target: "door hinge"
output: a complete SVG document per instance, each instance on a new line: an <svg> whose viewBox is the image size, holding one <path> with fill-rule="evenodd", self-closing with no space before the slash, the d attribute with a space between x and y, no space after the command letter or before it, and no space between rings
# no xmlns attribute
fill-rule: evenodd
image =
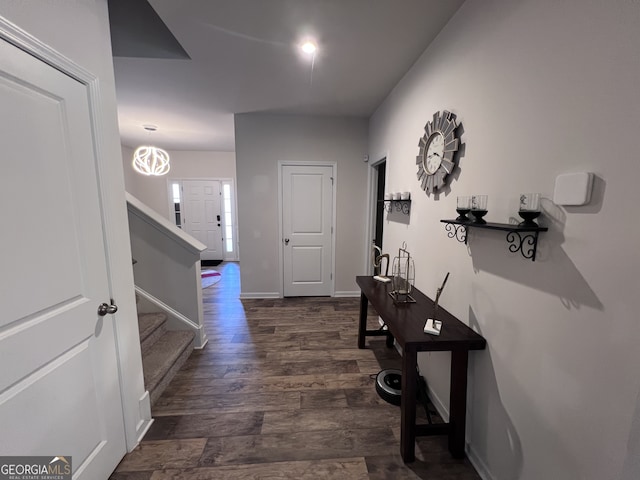
<svg viewBox="0 0 640 480"><path fill-rule="evenodd" d="M333 187L334 183L334 177L330 177L330 179Z"/></svg>
<svg viewBox="0 0 640 480"><path fill-rule="evenodd" d="M330 280L334 279L333 278L333 274L331 272L330 276Z"/></svg>

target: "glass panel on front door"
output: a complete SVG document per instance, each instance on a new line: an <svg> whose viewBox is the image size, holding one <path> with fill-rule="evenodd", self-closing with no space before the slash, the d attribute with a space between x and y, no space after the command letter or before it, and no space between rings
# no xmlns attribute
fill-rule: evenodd
<svg viewBox="0 0 640 480"><path fill-rule="evenodd" d="M233 223L232 204L231 183L223 182L223 203L224 227L225 253L231 253L234 251L233 244L234 237L233 232Z"/></svg>
<svg viewBox="0 0 640 480"><path fill-rule="evenodd" d="M181 187L180 183L174 182L171 185L171 189L173 210L175 225L182 229L181 199Z"/></svg>

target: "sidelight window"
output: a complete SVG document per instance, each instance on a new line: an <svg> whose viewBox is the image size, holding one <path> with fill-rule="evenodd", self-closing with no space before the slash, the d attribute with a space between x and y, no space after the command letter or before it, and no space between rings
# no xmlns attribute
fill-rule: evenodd
<svg viewBox="0 0 640 480"><path fill-rule="evenodd" d="M182 229L182 224L181 199L181 186L179 182L171 182L172 210L174 217L175 225Z"/></svg>
<svg viewBox="0 0 640 480"><path fill-rule="evenodd" d="M225 244L225 253L231 253L234 251L233 244L234 240L233 229L233 218L232 201L231 182L223 182L223 204L224 226L225 230L224 234Z"/></svg>

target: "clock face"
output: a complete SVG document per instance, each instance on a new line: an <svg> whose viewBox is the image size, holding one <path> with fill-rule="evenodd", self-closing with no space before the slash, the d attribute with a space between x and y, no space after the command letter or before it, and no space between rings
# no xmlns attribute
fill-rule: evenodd
<svg viewBox="0 0 640 480"><path fill-rule="evenodd" d="M444 151L444 137L439 133L434 133L429 139L423 160L423 166L427 174L432 175L436 173L442 162Z"/></svg>
<svg viewBox="0 0 640 480"><path fill-rule="evenodd" d="M434 113L433 120L425 124L425 132L419 141L419 153L415 160L418 167L417 176L423 190L428 194L434 193L442 189L446 184L447 178L452 172L455 167L454 155L459 146L458 127L455 116L447 111Z"/></svg>

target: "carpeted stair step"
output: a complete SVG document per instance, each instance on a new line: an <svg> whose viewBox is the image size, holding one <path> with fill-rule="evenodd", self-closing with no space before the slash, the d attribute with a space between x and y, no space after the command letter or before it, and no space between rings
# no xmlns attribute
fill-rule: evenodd
<svg viewBox="0 0 640 480"><path fill-rule="evenodd" d="M190 331L166 331L150 348L147 353L143 356L143 367L145 388L149 391L152 406L155 403L176 373L180 369L191 353L193 349L193 341L195 337L194 333Z"/></svg>
<svg viewBox="0 0 640 480"><path fill-rule="evenodd" d="M151 313L138 314L139 333L142 353L143 357L158 339L166 332L166 327L167 315L161 312Z"/></svg>

